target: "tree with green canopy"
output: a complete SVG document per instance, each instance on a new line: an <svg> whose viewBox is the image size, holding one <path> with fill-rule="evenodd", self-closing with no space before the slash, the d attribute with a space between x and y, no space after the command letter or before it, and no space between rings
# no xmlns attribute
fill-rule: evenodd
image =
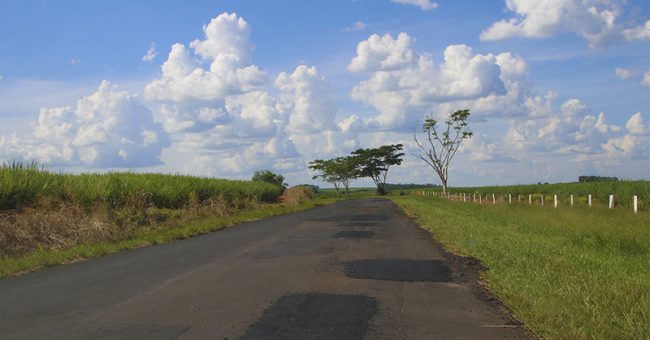
<svg viewBox="0 0 650 340"><path fill-rule="evenodd" d="M471 138L474 134L469 130L468 123L468 119L470 115L470 111L466 109L451 113L440 132L437 130L438 126L438 121L434 119L432 114L428 115L423 124L423 132L426 136L426 145L419 141L415 132L413 135L414 140L422 152L417 155L431 167L437 174L441 181L443 192L446 193L449 176L448 170L452 159L458 150L463 140Z"/></svg>
<svg viewBox="0 0 650 340"><path fill-rule="evenodd" d="M282 175L274 173L268 170L261 171L256 171L252 177L252 181L260 181L269 183L277 185L283 188L287 188L288 184L284 183L284 178Z"/></svg>
<svg viewBox="0 0 650 340"><path fill-rule="evenodd" d="M358 168L356 164L356 159L348 156L349 157L340 157L328 160L315 160L309 163L309 168L313 171L319 172L320 174L314 176L313 179L321 178L324 181L333 184L336 190L337 196L340 194L340 188L342 185L345 189L346 195L349 195L349 185L350 181L358 177Z"/></svg>
<svg viewBox="0 0 650 340"><path fill-rule="evenodd" d="M404 156L402 144L393 144L389 145L385 145L378 148L360 149L353 151L352 155L355 159L359 174L359 177L370 177L377 187L378 194L384 195L387 193L385 187L388 172L390 167L394 165L400 165L402 161L402 156Z"/></svg>

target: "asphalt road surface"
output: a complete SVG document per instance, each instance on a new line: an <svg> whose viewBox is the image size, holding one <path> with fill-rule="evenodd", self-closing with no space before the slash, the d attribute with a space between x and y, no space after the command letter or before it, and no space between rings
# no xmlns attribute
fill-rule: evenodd
<svg viewBox="0 0 650 340"><path fill-rule="evenodd" d="M481 290L476 281L478 264L474 261L459 258L444 252L438 244L388 200L369 199L340 202L298 213L247 223L218 232L168 244L136 249L77 263L59 266L12 278L0 280L0 339L89 339L93 338L164 339L307 339L455 339L526 338L527 334L503 310L500 305Z"/></svg>

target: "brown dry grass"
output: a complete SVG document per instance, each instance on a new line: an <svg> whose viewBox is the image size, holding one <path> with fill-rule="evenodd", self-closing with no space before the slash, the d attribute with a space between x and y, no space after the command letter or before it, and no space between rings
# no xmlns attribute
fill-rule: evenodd
<svg viewBox="0 0 650 340"><path fill-rule="evenodd" d="M228 216L240 209L261 204L253 199L248 199L234 202L222 197L211 198L201 202L195 195L191 195L186 206L181 209L156 208L147 203L148 199L144 194L132 197L124 208L115 209L105 204L97 204L89 208L80 204L50 199L42 200L30 207L0 212L0 257L17 257L26 255L40 249L59 249L87 243L125 240L136 236L147 229L156 228L164 229L176 226L180 223L208 216Z"/></svg>
<svg viewBox="0 0 650 340"><path fill-rule="evenodd" d="M303 186L295 186L285 190L283 194L283 202L292 205L297 205L305 202L314 198L315 194L309 187Z"/></svg>

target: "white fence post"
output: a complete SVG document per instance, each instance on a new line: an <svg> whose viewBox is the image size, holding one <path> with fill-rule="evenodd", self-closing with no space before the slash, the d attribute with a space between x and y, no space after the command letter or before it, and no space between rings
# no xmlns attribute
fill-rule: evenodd
<svg viewBox="0 0 650 340"><path fill-rule="evenodd" d="M590 193L588 196L588 206L591 207L592 207L592 196Z"/></svg>
<svg viewBox="0 0 650 340"><path fill-rule="evenodd" d="M476 203L476 193L473 193L473 202Z"/></svg>
<svg viewBox="0 0 650 340"><path fill-rule="evenodd" d="M542 194L540 195L541 199L541 205L544 206L544 194Z"/></svg>
<svg viewBox="0 0 650 340"><path fill-rule="evenodd" d="M479 204L482 204L482 194L479 194Z"/></svg>
<svg viewBox="0 0 650 340"><path fill-rule="evenodd" d="M512 204L512 198L511 194L508 194L509 204Z"/></svg>
<svg viewBox="0 0 650 340"><path fill-rule="evenodd" d="M529 194L529 205L532 205L532 194Z"/></svg>
<svg viewBox="0 0 650 340"><path fill-rule="evenodd" d="M494 192L492 195L493 204L496 204L496 200Z"/></svg>
<svg viewBox="0 0 650 340"><path fill-rule="evenodd" d="M463 202L466 202L466 193L463 193Z"/></svg>
<svg viewBox="0 0 650 340"><path fill-rule="evenodd" d="M518 194L518 203L521 203L521 194Z"/></svg>
<svg viewBox="0 0 650 340"><path fill-rule="evenodd" d="M615 200L614 195L609 195L609 209L613 209L615 205Z"/></svg>
<svg viewBox="0 0 650 340"><path fill-rule="evenodd" d="M558 199L556 194L554 194L554 208L557 208L558 206Z"/></svg>
<svg viewBox="0 0 650 340"><path fill-rule="evenodd" d="M574 196L572 193L570 196L570 204L572 208L574 204Z"/></svg>
<svg viewBox="0 0 650 340"><path fill-rule="evenodd" d="M634 213L637 214L638 212L638 196L636 195L634 195L633 201L633 205Z"/></svg>

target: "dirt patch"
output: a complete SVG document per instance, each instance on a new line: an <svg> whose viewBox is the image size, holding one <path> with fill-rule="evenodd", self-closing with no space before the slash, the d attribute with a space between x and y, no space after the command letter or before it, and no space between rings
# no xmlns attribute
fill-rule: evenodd
<svg viewBox="0 0 650 340"><path fill-rule="evenodd" d="M309 338L328 339L362 339L368 327L369 321L377 312L377 301L371 297L360 295L343 295L312 293L306 294L286 295L275 301L249 329L242 339L305 339Z"/></svg>
<svg viewBox="0 0 650 340"><path fill-rule="evenodd" d="M364 238L369 239L371 238L376 234L372 231L356 231L352 230L354 231L341 231L335 234L333 238Z"/></svg>
<svg viewBox="0 0 650 340"><path fill-rule="evenodd" d="M368 227L375 226L379 223L375 222L344 222L346 223L341 223L337 224L337 227Z"/></svg>
<svg viewBox="0 0 650 340"><path fill-rule="evenodd" d="M369 259L367 260L359 260L345 263L344 268L345 275L350 278L413 282L451 282L451 273L446 263L442 261L434 260L392 259Z"/></svg>

